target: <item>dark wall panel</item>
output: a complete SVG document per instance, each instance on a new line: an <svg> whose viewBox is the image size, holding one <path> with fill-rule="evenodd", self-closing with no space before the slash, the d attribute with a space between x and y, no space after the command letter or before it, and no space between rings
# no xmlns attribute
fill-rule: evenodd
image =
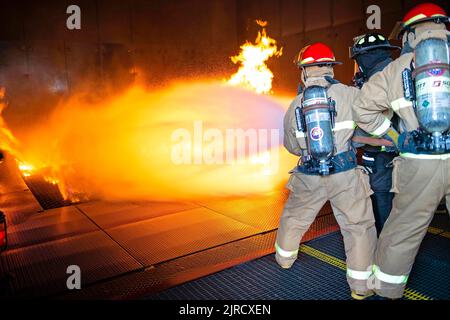
<svg viewBox="0 0 450 320"><path fill-rule="evenodd" d="M353 37L366 32L366 9L369 4L380 5L382 15L381 32L388 35L396 21L401 19L404 12L420 1L410 0L205 0L0 0L0 86L6 86L9 106L4 115L13 119L12 124L34 120L23 114L28 109L37 107L44 115L60 99L71 93L89 89L91 94L99 95L123 89L137 77L152 86L159 86L177 79L190 78L212 78L220 80L229 76L238 69L232 64L229 57L238 53L240 45L246 41L254 41L260 28L254 21L260 19L268 21L267 31L283 48L283 55L268 62L275 75L273 91L295 93L299 80L299 72L292 61L302 47L316 41L325 42L333 48L338 58L346 63L335 69L336 78L348 84L353 72L353 62L348 59L348 49ZM66 7L72 3L81 7L81 30L67 30L66 25ZM449 11L449 0L435 0Z"/></svg>
<svg viewBox="0 0 450 320"><path fill-rule="evenodd" d="M332 0L332 17L334 25L339 25L351 22L357 21L361 21L365 15L365 10L366 6L363 7L363 0Z"/></svg>
<svg viewBox="0 0 450 320"><path fill-rule="evenodd" d="M304 20L305 18L305 31L307 32L331 26L332 18L332 0L324 0L320 1L314 0L307 0L306 2L305 15Z"/></svg>
<svg viewBox="0 0 450 320"><path fill-rule="evenodd" d="M3 41L18 41L23 40L24 35L23 14L27 6L19 2L9 1L0 1L0 39Z"/></svg>
<svg viewBox="0 0 450 320"><path fill-rule="evenodd" d="M30 93L31 91L31 84L29 80L29 70L26 55L26 48L22 42L4 41L0 43L0 84L7 89L8 103L9 107L4 110L2 115L6 118L11 119L10 115L15 116L15 122L21 122L20 115L17 111L17 107L21 105L27 105L25 99L28 99L32 96L29 94L25 96L23 94L24 91ZM20 100L22 104L15 103Z"/></svg>
<svg viewBox="0 0 450 320"><path fill-rule="evenodd" d="M156 14L160 11L160 1L134 0L133 3L131 16L132 32L133 41L137 44L142 44L152 42L156 42L161 37L162 29L159 25L163 19L160 15Z"/></svg>
<svg viewBox="0 0 450 320"><path fill-rule="evenodd" d="M22 17L24 26L25 40L41 41L39 40L47 41L61 38L64 30L63 28L66 22L66 7L63 1L60 3L50 0L44 0L40 1L24 1L25 4L22 8Z"/></svg>
<svg viewBox="0 0 450 320"><path fill-rule="evenodd" d="M281 26L282 36L287 36L291 34L299 33L304 31L304 8L306 0L282 0L281 5Z"/></svg>
<svg viewBox="0 0 450 320"><path fill-rule="evenodd" d="M133 1L113 0L98 0L97 5L98 18L99 32L99 36L102 42L107 43L120 43L126 45L130 45L132 38L132 27L131 20Z"/></svg>
<svg viewBox="0 0 450 320"><path fill-rule="evenodd" d="M47 41L45 46L40 42L36 43L29 41L26 45L10 46L5 53L6 60L6 64L1 73L5 76L5 85L7 92L9 107L6 109L5 114L11 126L18 126L24 123L35 123L48 116L54 106L61 97L68 92L63 43L62 41Z"/></svg>
<svg viewBox="0 0 450 320"><path fill-rule="evenodd" d="M267 30L272 37L279 37L281 34L282 25L280 20L282 13L282 0L237 0L237 22L238 41L241 43L246 40L254 40L255 37L260 28L256 23L257 19L269 22L268 23Z"/></svg>
<svg viewBox="0 0 450 320"><path fill-rule="evenodd" d="M283 37L279 42L280 46L283 46L283 54L278 60L269 62L269 66L275 75L273 83L276 92L283 91L291 95L296 92L300 78L300 72L293 62L299 51L305 44L303 32Z"/></svg>
<svg viewBox="0 0 450 320"><path fill-rule="evenodd" d="M48 89L55 92L62 91L67 91L66 87L67 83L66 73L64 45L63 41L48 41L45 46L40 42L28 42L29 46L29 75L35 82L47 86Z"/></svg>

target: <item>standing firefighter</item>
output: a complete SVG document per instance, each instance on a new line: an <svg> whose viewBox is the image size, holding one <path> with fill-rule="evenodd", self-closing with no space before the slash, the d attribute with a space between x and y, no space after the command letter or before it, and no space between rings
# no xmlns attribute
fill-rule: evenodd
<svg viewBox="0 0 450 320"><path fill-rule="evenodd" d="M361 169L357 169L355 152L351 145L351 140L355 127L352 115L352 104L359 92L356 88L346 86L333 79L333 65L338 64L331 49L322 43L316 43L302 49L296 62L302 71L302 78L305 88L292 103L284 119L284 144L288 151L300 157L299 165L293 170L286 188L291 191L282 215L276 241L276 260L282 268L290 268L297 258L300 241L327 200L330 200L333 211L342 233L347 255L347 279L355 299L363 299L373 293L367 288L367 280L371 274L371 268L376 242L376 233L372 208L370 198L371 192L367 175Z"/></svg>
<svg viewBox="0 0 450 320"><path fill-rule="evenodd" d="M355 130L354 142L358 142L363 152L362 159L363 166L368 170L369 174L371 188L374 192L371 197L376 224L377 232L380 233L389 214L392 208L393 193L390 192L392 181L392 161L398 155L395 148L391 142L385 139L378 139L370 136L359 128ZM378 33L369 33L364 35L356 37L353 45L350 49L350 58L355 60L355 70L358 70L355 74L353 81L358 88L362 88L365 83L376 73L383 70L392 60L391 51L401 47L392 46L384 36ZM391 109L386 111L385 116L392 120L393 113Z"/></svg>
<svg viewBox="0 0 450 320"><path fill-rule="evenodd" d="M450 199L450 86L448 32L445 25L449 20L444 10L437 5L426 3L415 7L406 14L399 28L392 33L403 36L403 48L402 55L380 72L374 75L370 81L363 86L361 93L355 104L355 119L362 129L372 134L388 138L398 145L400 156L394 160L394 166L392 190L396 193L391 213L380 235L375 256L374 274L376 291L379 295L395 299L402 297L406 283L420 245L442 196L446 196L447 207ZM391 128L391 123L382 113L390 108L402 119L401 135Z"/></svg>

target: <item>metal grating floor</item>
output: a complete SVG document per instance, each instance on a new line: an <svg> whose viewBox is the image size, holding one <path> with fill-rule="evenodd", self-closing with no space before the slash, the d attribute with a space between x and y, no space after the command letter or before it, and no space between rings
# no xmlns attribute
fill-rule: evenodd
<svg viewBox="0 0 450 320"><path fill-rule="evenodd" d="M65 200L62 195L58 186L46 181L43 175L36 174L28 177L24 177L24 181L39 203L44 209L49 209L63 207L71 204L71 200Z"/></svg>
<svg viewBox="0 0 450 320"><path fill-rule="evenodd" d="M257 229L239 222L223 216L205 208L198 208L138 222L110 229L106 229L108 233L129 252L144 265L148 266L202 250L259 233Z"/></svg>
<svg viewBox="0 0 450 320"><path fill-rule="evenodd" d="M2 293L17 298L30 298L50 295L68 290L66 284L67 277L66 270L69 265L78 265L82 271L82 283L87 284L122 274L143 267L138 262L101 231L97 231L82 235L6 251L0 257L4 274L0 276L9 288Z"/></svg>
<svg viewBox="0 0 450 320"><path fill-rule="evenodd" d="M17 179L0 179L0 190L15 190L1 193L0 209L6 213L8 225L9 249L0 254L0 297L60 297L121 298L138 297L150 292L158 292L171 286L204 276L265 255L272 250L275 232L287 194L284 190L263 196L243 199L213 199L198 203L182 202L120 202L94 201L64 206L56 186L46 182L37 176L25 177L31 190L16 190L21 176L17 173ZM308 239L337 230L336 222L330 212L330 208L326 206L306 236ZM82 271L82 291L70 292L66 289L67 267L72 264L79 265ZM7 168L0 166L0 173Z"/></svg>
<svg viewBox="0 0 450 320"><path fill-rule="evenodd" d="M115 203L99 201L46 210L42 210L29 191L9 195L2 205L5 210L9 224L9 249L0 255L0 296L27 297L74 296L65 289L66 269L71 263L82 266L84 288L82 296L127 298L158 291L169 286L212 273L242 262L260 257L273 249L273 240L256 240L272 238L274 233L265 235L252 223L265 215L279 217L282 208L273 201L262 210L251 213L244 208L235 205L235 212L247 212L249 224L243 223L224 213L219 213L197 204L178 202ZM332 215L327 214L318 219L308 237L313 237L336 229L336 223ZM30 207L25 215L21 209ZM325 207L321 214L326 214Z"/></svg>
<svg viewBox="0 0 450 320"><path fill-rule="evenodd" d="M199 207L198 205L182 202L152 202L130 203L119 203L100 201L95 201L87 203L79 204L76 206L100 227L104 229L117 227L121 225L129 224L154 218Z"/></svg>
<svg viewBox="0 0 450 320"><path fill-rule="evenodd" d="M450 238L441 236L439 235L427 234L422 244L411 274L410 281L408 285L412 288L435 299L441 299L450 300Z"/></svg>
<svg viewBox="0 0 450 320"><path fill-rule="evenodd" d="M156 294L146 296L145 299L159 300L164 299L174 300L229 299L237 300L266 299L287 299L291 300L302 299L308 300L313 299L350 299L348 286L345 275L345 254L342 237L338 231L306 242L307 249L299 254L299 258L290 270L284 270L279 268L274 259L273 254L242 264L200 279L182 284ZM450 299L450 238L445 236L428 233L423 242L412 271L404 299L438 299L446 300ZM316 257L307 252L315 252L335 260L334 265ZM379 297L374 297L370 299L382 299Z"/></svg>
<svg viewBox="0 0 450 320"><path fill-rule="evenodd" d="M250 198L230 199L216 200L204 202L200 202L201 205L216 212L224 215L240 222L251 226L258 229L261 232L272 230L278 227L280 217L287 195L281 192L275 192L268 195ZM273 214L261 214L261 213L271 212Z"/></svg>
<svg viewBox="0 0 450 320"><path fill-rule="evenodd" d="M253 260L264 256L273 251L276 231L271 231L235 241L171 260L154 266L143 271L116 278L111 281L91 286L80 292L72 292L63 296L62 299L86 299L97 298L134 299L172 287L234 266L244 262ZM305 235L305 241L337 230L337 226L333 216L329 214L320 216Z"/></svg>
<svg viewBox="0 0 450 320"><path fill-rule="evenodd" d="M0 208L7 216L8 225L14 225L22 223L27 220L29 216L33 215L39 212L43 212L43 210L39 203L37 202L32 193L28 190L22 190L22 191L0 194Z"/></svg>
<svg viewBox="0 0 450 320"><path fill-rule="evenodd" d="M44 212L38 212L30 213L25 220L21 223L10 225L8 229L8 247L12 249L64 238L99 230L99 228L80 212L76 207L71 206L48 210Z"/></svg>
<svg viewBox="0 0 450 320"><path fill-rule="evenodd" d="M450 231L450 220L449 215L447 211L442 211L436 213L430 225L431 227L439 229L445 231Z"/></svg>
<svg viewBox="0 0 450 320"><path fill-rule="evenodd" d="M349 296L345 273L322 262L304 253L299 253L300 263L296 263L290 270L283 270L278 267L272 254L259 259L248 262L198 280L186 283L146 298L154 300L215 300L219 299L230 300L269 300L290 299L349 299ZM323 281L325 273L327 281Z"/></svg>

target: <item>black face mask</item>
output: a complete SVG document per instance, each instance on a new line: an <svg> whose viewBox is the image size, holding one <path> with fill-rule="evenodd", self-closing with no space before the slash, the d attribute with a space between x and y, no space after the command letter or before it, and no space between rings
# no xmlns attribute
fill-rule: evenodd
<svg viewBox="0 0 450 320"><path fill-rule="evenodd" d="M384 67L392 61L391 52L388 50L380 48L381 49L376 49L368 51L365 53L359 55L355 58L360 68L363 73L365 78L369 78L375 73L382 70Z"/></svg>

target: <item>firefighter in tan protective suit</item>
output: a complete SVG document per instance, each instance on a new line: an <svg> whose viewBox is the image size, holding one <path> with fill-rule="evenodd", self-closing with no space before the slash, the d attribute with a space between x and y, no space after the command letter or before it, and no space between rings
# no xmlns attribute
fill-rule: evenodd
<svg viewBox="0 0 450 320"><path fill-rule="evenodd" d="M325 203L329 200L343 236L347 257L347 279L352 292L352 298L363 299L371 295L372 291L367 288L367 281L370 276L376 242L376 231L370 196L372 192L370 188L367 174L357 167L355 151L351 146L351 140L355 127L352 112L352 105L359 92L356 88L344 85L333 79L333 65L337 63L331 49L322 43L315 43L301 50L297 63L302 71L303 92L298 95L289 107L284 120L284 145L290 153L301 157L298 166L291 171L292 174L286 187L291 191L280 220L275 247L277 263L283 268L290 268L297 258L300 241Z"/></svg>
<svg viewBox="0 0 450 320"><path fill-rule="evenodd" d="M402 298L406 283L420 245L426 233L435 211L442 197L446 195L447 207L450 200L450 86L448 32L445 25L449 20L444 10L437 5L426 3L417 6L407 13L395 33L403 36L403 54L382 71L374 75L363 87L361 93L354 106L355 120L362 129L374 135L388 138L398 146L400 154L394 161L392 191L396 193L393 203L393 208L380 235L375 255L374 274L374 287L376 294L393 299ZM391 109L401 118L400 135L391 127L390 122L382 113Z"/></svg>

